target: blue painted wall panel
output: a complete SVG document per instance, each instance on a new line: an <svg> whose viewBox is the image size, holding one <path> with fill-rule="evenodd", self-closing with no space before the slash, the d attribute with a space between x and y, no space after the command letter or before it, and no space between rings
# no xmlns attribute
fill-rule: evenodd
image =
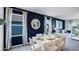
<svg viewBox="0 0 79 59"><path fill-rule="evenodd" d="M30 36L31 39L33 36L36 36L36 34L39 34L39 33L44 33L44 16L43 15L37 14L36 13L32 13L30 12L27 14L27 22L28 24L27 24L28 40ZM33 29L31 25L31 22L33 19L38 19L40 21L41 24L39 29ZM29 40L28 41L29 41Z"/></svg>

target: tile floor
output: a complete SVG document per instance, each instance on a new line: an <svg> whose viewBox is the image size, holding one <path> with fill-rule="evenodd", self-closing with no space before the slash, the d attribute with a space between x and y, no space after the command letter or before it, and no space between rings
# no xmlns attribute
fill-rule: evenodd
<svg viewBox="0 0 79 59"><path fill-rule="evenodd" d="M65 47L63 51L79 51L79 40L73 40L71 39L71 35L70 34L66 34L67 38L66 36ZM9 50L11 51L32 51L30 47L31 46L22 46L20 47L15 48Z"/></svg>
<svg viewBox="0 0 79 59"><path fill-rule="evenodd" d="M17 48L10 49L10 51L31 51L33 50L29 47L31 46L21 46L19 47L15 47Z"/></svg>
<svg viewBox="0 0 79 59"><path fill-rule="evenodd" d="M65 48L70 50L71 51L79 51L79 40L74 40L71 38L71 34L67 34L66 36L65 47Z"/></svg>

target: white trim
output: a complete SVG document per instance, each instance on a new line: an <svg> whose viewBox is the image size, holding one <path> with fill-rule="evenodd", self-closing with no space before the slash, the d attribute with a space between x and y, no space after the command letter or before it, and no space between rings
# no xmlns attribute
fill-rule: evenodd
<svg viewBox="0 0 79 59"><path fill-rule="evenodd" d="M23 37L24 39L23 40L25 46L27 43L27 12L24 12L23 10Z"/></svg>
<svg viewBox="0 0 79 59"><path fill-rule="evenodd" d="M18 44L20 45L12 46L11 47L11 48L20 47L18 46L23 46L23 44Z"/></svg>
<svg viewBox="0 0 79 59"><path fill-rule="evenodd" d="M46 16L44 16L44 34L46 34Z"/></svg>
<svg viewBox="0 0 79 59"><path fill-rule="evenodd" d="M12 15L21 16L22 18L23 15L12 13Z"/></svg>
<svg viewBox="0 0 79 59"><path fill-rule="evenodd" d="M16 24L12 24L12 26L24 26L22 25Z"/></svg>
<svg viewBox="0 0 79 59"><path fill-rule="evenodd" d="M6 8L6 16L5 20L6 24L6 43L5 47L6 45L5 49L8 49L7 45L8 47L7 43L8 45L8 39L7 41L8 37L8 20L9 16L7 15L9 15L8 10L8 8Z"/></svg>
<svg viewBox="0 0 79 59"><path fill-rule="evenodd" d="M12 35L12 37L23 36L21 35Z"/></svg>
<svg viewBox="0 0 79 59"><path fill-rule="evenodd" d="M6 20L5 18L6 22L5 20L6 24L6 45L5 49L9 49L10 47L10 40L11 36L10 33L11 35L10 25L8 25L12 23L10 23L11 15L11 10L13 9L7 8L6 9ZM10 32L9 33L9 31L10 31Z"/></svg>
<svg viewBox="0 0 79 59"><path fill-rule="evenodd" d="M10 45L8 45L10 49L12 45L11 44L11 40L12 30L11 32L12 28L11 29L12 21L12 10L14 9L10 8L10 15L9 26L9 40L8 44Z"/></svg>

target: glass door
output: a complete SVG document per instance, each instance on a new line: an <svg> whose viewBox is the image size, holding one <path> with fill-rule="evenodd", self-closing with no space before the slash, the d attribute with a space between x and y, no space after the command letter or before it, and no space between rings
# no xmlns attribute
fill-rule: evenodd
<svg viewBox="0 0 79 59"><path fill-rule="evenodd" d="M11 26L11 46L14 47L19 46L17 45L22 45L23 43L23 12L18 10L13 9L12 11L12 15Z"/></svg>
<svg viewBox="0 0 79 59"><path fill-rule="evenodd" d="M6 28L5 33L6 31L5 35L6 33L5 38L6 36L5 43L5 49L9 49L15 47L23 45L26 45L28 43L27 40L27 12L21 10L10 8L6 8L6 25L5 30Z"/></svg>

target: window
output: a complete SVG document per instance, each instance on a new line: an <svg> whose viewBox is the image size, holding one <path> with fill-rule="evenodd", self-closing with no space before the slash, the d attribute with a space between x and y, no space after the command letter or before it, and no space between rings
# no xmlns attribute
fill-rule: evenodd
<svg viewBox="0 0 79 59"><path fill-rule="evenodd" d="M12 26L11 24L12 32L12 36L13 36L16 35L14 36L21 35L22 35L22 15L16 14L13 13L12 16Z"/></svg>
<svg viewBox="0 0 79 59"><path fill-rule="evenodd" d="M63 22L62 21L56 20L56 29L62 29L63 27L62 28Z"/></svg>
<svg viewBox="0 0 79 59"><path fill-rule="evenodd" d="M56 20L56 29L59 29L60 26L58 25L60 25L58 20Z"/></svg>
<svg viewBox="0 0 79 59"><path fill-rule="evenodd" d="M63 23L64 22L60 21L60 29L62 29Z"/></svg>
<svg viewBox="0 0 79 59"><path fill-rule="evenodd" d="M12 26L12 35L21 35L22 33L22 26Z"/></svg>

